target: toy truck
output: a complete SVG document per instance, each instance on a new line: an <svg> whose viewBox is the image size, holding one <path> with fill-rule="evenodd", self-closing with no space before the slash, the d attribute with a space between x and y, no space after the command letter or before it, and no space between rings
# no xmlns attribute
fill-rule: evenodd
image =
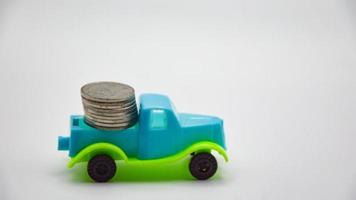
<svg viewBox="0 0 356 200"><path fill-rule="evenodd" d="M191 156L189 164L189 170L192 176L199 180L206 180L214 175L218 167L217 161L211 152L213 150L219 153L228 162L228 158L225 149L223 125L223 121L217 117L193 114L177 113L173 105L167 96L156 94L144 94L140 96L139 113L139 118L136 124L124 130L101 130L88 125L85 121L84 116L71 116L70 133L70 137L59 136L58 141L58 150L65 151L69 151L69 156L71 159L68 164L69 169L79 162L88 162L87 167L88 174L95 182L108 182L116 173L117 166L115 161L122 160L125 162L139 163L140 165L169 162L171 162Z"/></svg>

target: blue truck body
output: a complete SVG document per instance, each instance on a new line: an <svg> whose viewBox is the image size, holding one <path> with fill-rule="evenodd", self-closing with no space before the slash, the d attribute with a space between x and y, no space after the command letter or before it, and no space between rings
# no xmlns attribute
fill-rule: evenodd
<svg viewBox="0 0 356 200"><path fill-rule="evenodd" d="M70 137L59 137L58 146L58 150L69 150L69 156L74 157L83 149L90 145L103 142L113 144L122 149L128 157L136 158L141 160L156 159L166 157L177 153L198 142L206 141L215 143L225 149L223 122L220 118L211 116L181 113L176 112L175 108L167 96L156 94L144 94L140 96L139 113L139 120L135 125L127 129L121 130L103 130L97 129L86 124L83 116L77 115L71 116L70 131Z"/></svg>

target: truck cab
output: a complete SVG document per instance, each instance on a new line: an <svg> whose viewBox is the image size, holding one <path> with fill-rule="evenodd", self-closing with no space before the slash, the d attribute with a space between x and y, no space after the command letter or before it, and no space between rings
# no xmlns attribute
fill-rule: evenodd
<svg viewBox="0 0 356 200"><path fill-rule="evenodd" d="M144 94L140 96L139 113L139 118L137 123L131 127L123 130L102 130L92 127L86 123L84 117L80 115L71 116L70 137L66 137L60 136L58 140L58 150L68 150L71 160L68 165L70 168L79 162L91 161L92 158L98 155L106 155L113 160L124 160L128 162L132 160L139 161L166 160L171 157L176 157L184 152L184 156L197 153L210 153L211 150L216 150L227 160L225 149L223 122L220 118L211 116L193 114L181 113L176 112L173 104L167 96L156 94Z"/></svg>

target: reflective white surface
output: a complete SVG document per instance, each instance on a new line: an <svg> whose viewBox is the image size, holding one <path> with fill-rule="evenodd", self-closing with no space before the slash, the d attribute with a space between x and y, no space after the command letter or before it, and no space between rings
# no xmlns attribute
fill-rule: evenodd
<svg viewBox="0 0 356 200"><path fill-rule="evenodd" d="M97 1L89 0L67 1L60 0L24 1L0 0L0 122L2 127L0 145L0 200L36 199L206 199L261 199L266 200L305 199L356 199L356 194L356 22L356 2L351 0L287 1L283 0L221 1L150 1ZM126 83L134 87L137 95L146 92L164 93L170 96L179 111L215 115L224 119L227 146L231 160L228 164L220 163L222 177L206 182L183 181L129 182L117 182L110 184L96 184L73 181L71 170L66 169L66 153L56 151L57 135L67 135L69 131L69 114L83 114L80 96L80 87L86 83L100 80L108 80Z"/></svg>

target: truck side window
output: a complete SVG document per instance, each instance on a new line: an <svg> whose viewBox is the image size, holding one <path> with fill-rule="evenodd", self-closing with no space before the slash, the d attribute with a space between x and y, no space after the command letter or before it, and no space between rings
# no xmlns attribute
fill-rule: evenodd
<svg viewBox="0 0 356 200"><path fill-rule="evenodd" d="M150 114L150 128L153 129L163 129L167 127L167 118L166 114L164 110L160 110L156 109L157 110L152 110Z"/></svg>

